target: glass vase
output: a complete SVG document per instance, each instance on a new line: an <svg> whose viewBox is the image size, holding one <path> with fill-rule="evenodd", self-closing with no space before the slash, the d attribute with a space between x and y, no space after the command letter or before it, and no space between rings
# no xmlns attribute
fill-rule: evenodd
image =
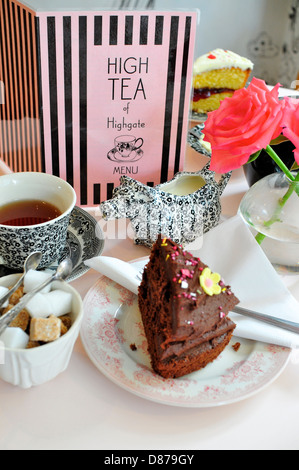
<svg viewBox="0 0 299 470"><path fill-rule="evenodd" d="M299 274L299 182L293 182L283 173L276 173L265 177L251 187L242 200L239 209L239 213L248 226L250 227L268 258L275 268L282 274Z"/></svg>

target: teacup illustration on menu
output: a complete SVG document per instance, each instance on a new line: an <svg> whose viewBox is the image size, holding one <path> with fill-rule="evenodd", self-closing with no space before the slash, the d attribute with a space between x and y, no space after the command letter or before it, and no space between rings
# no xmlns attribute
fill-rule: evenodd
<svg viewBox="0 0 299 470"><path fill-rule="evenodd" d="M115 138L114 143L114 147L107 155L110 160L114 162L121 163L131 163L139 161L143 157L144 153L141 148L145 141L141 138L137 138L131 135L122 135L124 136L119 136Z"/></svg>

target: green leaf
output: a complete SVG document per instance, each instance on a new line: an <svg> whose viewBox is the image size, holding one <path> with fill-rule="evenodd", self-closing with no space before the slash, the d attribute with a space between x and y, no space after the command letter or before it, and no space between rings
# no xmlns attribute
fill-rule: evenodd
<svg viewBox="0 0 299 470"><path fill-rule="evenodd" d="M289 139L282 135L279 136L275 139L272 140L269 145L279 145L281 143L288 141Z"/></svg>
<svg viewBox="0 0 299 470"><path fill-rule="evenodd" d="M251 156L247 163L251 163L257 159L260 155L262 151L262 149L258 151L252 155Z"/></svg>
<svg viewBox="0 0 299 470"><path fill-rule="evenodd" d="M294 162L293 166L291 167L291 171L295 171L299 169L299 164L298 166L297 162Z"/></svg>
<svg viewBox="0 0 299 470"><path fill-rule="evenodd" d="M295 186L295 190L298 196L299 196L299 185L297 184L296 183L299 182L299 172L298 172L295 178Z"/></svg>

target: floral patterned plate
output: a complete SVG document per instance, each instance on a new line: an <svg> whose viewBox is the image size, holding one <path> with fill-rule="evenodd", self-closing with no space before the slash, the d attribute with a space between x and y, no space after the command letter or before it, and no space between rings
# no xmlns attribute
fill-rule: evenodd
<svg viewBox="0 0 299 470"><path fill-rule="evenodd" d="M288 363L291 353L289 349L234 337L231 343L216 361L202 370L179 379L171 380L166 380L155 374L151 369L149 356L147 352L147 343L144 332L136 296L103 275L91 289L84 299L85 316L81 330L81 339L88 356L98 370L119 386L140 397L159 403L172 406L202 408L226 405L246 399L256 394L272 383L282 372ZM241 343L238 351L233 348L237 343ZM138 270L142 264L139 260L136 264Z"/></svg>

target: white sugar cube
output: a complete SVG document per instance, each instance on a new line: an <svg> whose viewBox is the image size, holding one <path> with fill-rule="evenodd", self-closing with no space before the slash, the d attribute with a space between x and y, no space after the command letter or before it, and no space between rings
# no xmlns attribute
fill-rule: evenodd
<svg viewBox="0 0 299 470"><path fill-rule="evenodd" d="M68 292L61 290L54 290L48 293L39 293L35 295L28 303L25 308L28 312L32 318L46 318L53 315L58 317L72 312L72 294Z"/></svg>
<svg viewBox="0 0 299 470"><path fill-rule="evenodd" d="M7 287L1 286L0 287L0 298L5 295L6 295L9 290ZM6 308L8 306L9 302L9 300L7 300L4 304L0 305L1 308Z"/></svg>
<svg viewBox="0 0 299 470"><path fill-rule="evenodd" d="M24 281L24 293L28 293L37 288L53 275L52 274L51 272L44 271L40 271L30 270L26 273ZM40 292L46 293L51 291L51 285L49 285Z"/></svg>
<svg viewBox="0 0 299 470"><path fill-rule="evenodd" d="M49 294L37 293L32 298L27 304L25 307L29 314L30 314L31 318L47 318L52 313L51 310L51 305L49 301L45 296Z"/></svg>
<svg viewBox="0 0 299 470"><path fill-rule="evenodd" d="M27 347L29 340L29 335L28 335L20 328L13 328L7 327L0 337L0 341L3 342L6 348L15 349L24 349Z"/></svg>
<svg viewBox="0 0 299 470"><path fill-rule="evenodd" d="M72 309L72 295L70 292L66 292L62 290L57 289L50 292L51 293L43 294L49 304L51 309L51 314L57 316L57 317L65 315L71 313Z"/></svg>

